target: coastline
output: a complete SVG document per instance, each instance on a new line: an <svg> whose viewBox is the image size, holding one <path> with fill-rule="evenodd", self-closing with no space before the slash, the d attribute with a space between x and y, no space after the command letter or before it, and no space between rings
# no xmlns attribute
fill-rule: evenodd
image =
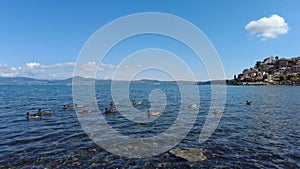
<svg viewBox="0 0 300 169"><path fill-rule="evenodd" d="M176 84L183 85L220 85L241 86L300 86L300 82L282 81L278 81L271 83L259 81L257 82L244 82L233 79L222 80L202 81L163 81L157 80L141 79L143 80L125 81L115 81L121 84L126 84L130 83L132 85L178 85ZM31 85L32 86L57 86L64 85L62 86L83 85L92 85L90 84L99 85L110 85L113 80L109 79L106 80L102 79L101 80L88 78L79 77L75 77L66 79L58 80L37 79L22 77L13 77L9 78L5 77L0 77L0 86L27 86ZM74 83L74 78L76 83ZM93 82L95 83L90 83Z"/></svg>

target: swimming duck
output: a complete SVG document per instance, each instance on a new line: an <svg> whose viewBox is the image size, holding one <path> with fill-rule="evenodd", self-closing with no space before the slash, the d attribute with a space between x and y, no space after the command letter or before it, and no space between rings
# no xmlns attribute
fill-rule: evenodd
<svg viewBox="0 0 300 169"><path fill-rule="evenodd" d="M73 106L69 106L65 105L63 107L64 110L72 110L73 108Z"/></svg>
<svg viewBox="0 0 300 169"><path fill-rule="evenodd" d="M91 113L93 111L91 110L80 110L79 113L82 114Z"/></svg>
<svg viewBox="0 0 300 169"><path fill-rule="evenodd" d="M118 111L115 109L111 109L105 108L105 113L116 113Z"/></svg>
<svg viewBox="0 0 300 169"><path fill-rule="evenodd" d="M30 114L28 111L26 114L26 118L29 119L37 119L41 118L41 115L37 114L30 115Z"/></svg>
<svg viewBox="0 0 300 169"><path fill-rule="evenodd" d="M246 105L250 106L252 103L252 101L248 101L247 99L246 104Z"/></svg>
<svg viewBox="0 0 300 169"><path fill-rule="evenodd" d="M75 108L83 108L85 106L82 104L75 104Z"/></svg>
<svg viewBox="0 0 300 169"><path fill-rule="evenodd" d="M138 101L134 101L133 103L132 101L132 105L139 105L143 103L139 101L138 103Z"/></svg>
<svg viewBox="0 0 300 169"><path fill-rule="evenodd" d="M216 109L216 111L215 109L213 113L217 115L218 115L222 114L222 110L218 109Z"/></svg>
<svg viewBox="0 0 300 169"><path fill-rule="evenodd" d="M45 111L41 111L43 110L39 109L37 114L40 115L51 115L53 113L51 111L47 110Z"/></svg>
<svg viewBox="0 0 300 169"><path fill-rule="evenodd" d="M119 104L116 102L110 102L110 106L115 106Z"/></svg>
<svg viewBox="0 0 300 169"><path fill-rule="evenodd" d="M197 104L188 104L188 108L197 108Z"/></svg>
<svg viewBox="0 0 300 169"><path fill-rule="evenodd" d="M160 112L150 111L148 111L148 116L159 116L160 114Z"/></svg>

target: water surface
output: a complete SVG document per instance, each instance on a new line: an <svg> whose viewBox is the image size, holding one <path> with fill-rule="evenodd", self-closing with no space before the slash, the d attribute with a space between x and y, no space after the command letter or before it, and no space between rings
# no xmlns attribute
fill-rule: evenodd
<svg viewBox="0 0 300 169"><path fill-rule="evenodd" d="M168 168L231 167L244 168L300 168L300 111L300 88L291 86L227 86L227 97L225 109L218 127L210 138L204 143L200 144L198 140L201 129L205 121L210 105L210 86L199 86L200 96L200 106L197 120L190 132L175 148L179 149L190 148L198 148L203 149L207 160L195 163L191 163L184 159L173 155L168 152L149 158L139 159L132 159L116 156L106 151L93 142L82 129L74 110L66 111L62 109L64 104L72 105L72 86L0 86L0 168L42 168L46 167L55 168L91 167L100 168L153 168L157 167ZM181 104L178 86L174 85L130 85L130 100L135 101L140 101L144 103L135 107L141 112L146 112L151 107L149 97L151 91L158 89L166 94L167 103L164 115L148 123L139 125L125 118L119 113L112 115L103 114L108 123L116 130L132 137L152 137L168 129L177 117ZM96 86L96 93L98 105L102 111L107 106L111 100L110 86ZM25 115L27 111L35 113L40 108L54 111L51 116L45 116L41 119L26 119ZM246 100L254 100L250 107L245 105Z"/></svg>

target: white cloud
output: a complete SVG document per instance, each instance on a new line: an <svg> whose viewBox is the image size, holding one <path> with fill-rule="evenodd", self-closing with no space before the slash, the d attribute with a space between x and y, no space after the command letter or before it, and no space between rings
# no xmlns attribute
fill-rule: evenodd
<svg viewBox="0 0 300 169"><path fill-rule="evenodd" d="M1 63L0 66L0 76L5 77L29 77L41 79L62 79L71 77L73 74L74 67L75 63L71 62L64 63L60 63L49 65L44 65L37 62L29 62L24 64L26 65L14 67L10 67L5 64Z"/></svg>
<svg viewBox="0 0 300 169"><path fill-rule="evenodd" d="M97 63L92 61L90 62L88 62L81 65L83 66L79 67L79 71L80 73L79 75L83 77L90 78L94 77L95 73L97 70ZM101 68L100 69L101 71Z"/></svg>
<svg viewBox="0 0 300 169"><path fill-rule="evenodd" d="M17 71L16 72L17 76L21 76L30 77L41 79L62 79L71 77L73 73L75 63L71 62L61 63L47 65L41 64L37 62L29 62L31 63L26 63L26 67L22 68L22 67Z"/></svg>
<svg viewBox="0 0 300 169"><path fill-rule="evenodd" d="M26 66L31 69L37 67L41 66L40 65L40 63L34 62L29 62L31 63L26 63Z"/></svg>
<svg viewBox="0 0 300 169"><path fill-rule="evenodd" d="M76 76L79 76L87 78L95 78L95 75L97 79L108 79L112 77L111 74L113 74L113 73L118 66L117 65L102 63L102 61L99 65L97 62L91 61L89 62L77 65ZM108 75L109 73L109 77Z"/></svg>
<svg viewBox="0 0 300 169"><path fill-rule="evenodd" d="M0 76L3 77L15 77L15 74L13 73L0 73Z"/></svg>
<svg viewBox="0 0 300 169"><path fill-rule="evenodd" d="M16 67L12 67L10 68L12 71L16 71L18 69Z"/></svg>
<svg viewBox="0 0 300 169"><path fill-rule="evenodd" d="M0 68L6 68L8 66L6 64L2 63L0 63Z"/></svg>
<svg viewBox="0 0 300 169"><path fill-rule="evenodd" d="M9 68L6 64L2 63L0 63L0 76L5 77L12 77L16 75L13 73L14 71L13 72L14 68L12 67L13 68Z"/></svg>
<svg viewBox="0 0 300 169"><path fill-rule="evenodd" d="M106 64L101 62L99 66L99 67L104 68L106 68L113 69L117 67L117 65L110 64Z"/></svg>
<svg viewBox="0 0 300 169"><path fill-rule="evenodd" d="M76 63L73 62L59 63L47 65L36 62L29 62L21 66L13 66L11 67L3 63L0 63L0 77L28 77L40 79L64 79L69 78L73 76L74 70ZM107 79L111 78L114 71L117 67L117 65L101 63L99 65L95 62L89 62L76 66L80 66L80 73L79 75L83 77L94 77L96 71L96 78L101 79Z"/></svg>
<svg viewBox="0 0 300 169"><path fill-rule="evenodd" d="M261 39L262 40L266 40L271 38L275 39L278 35L282 35L288 33L289 28L287 23L286 23L284 18L276 14L274 14L269 17L264 17L256 21L252 21L248 23L244 28L252 34L257 34L257 37Z"/></svg>
<svg viewBox="0 0 300 169"><path fill-rule="evenodd" d="M64 63L59 63L51 65L40 65L41 68L49 69L54 68L71 67L74 67L75 65L75 63L73 62L68 62Z"/></svg>

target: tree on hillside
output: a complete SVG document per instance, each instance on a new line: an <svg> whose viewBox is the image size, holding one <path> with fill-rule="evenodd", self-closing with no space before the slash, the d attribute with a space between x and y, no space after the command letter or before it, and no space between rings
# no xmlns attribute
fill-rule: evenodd
<svg viewBox="0 0 300 169"><path fill-rule="evenodd" d="M297 81L299 80L297 76L294 74L290 74L289 76L288 74L288 78L287 76L288 80L292 81L292 85L293 84Z"/></svg>
<svg viewBox="0 0 300 169"><path fill-rule="evenodd" d="M280 82L282 85L282 82L286 81L286 76L284 75L280 75Z"/></svg>
<svg viewBox="0 0 300 169"><path fill-rule="evenodd" d="M261 61L257 61L255 65L255 68L259 68L262 62Z"/></svg>

